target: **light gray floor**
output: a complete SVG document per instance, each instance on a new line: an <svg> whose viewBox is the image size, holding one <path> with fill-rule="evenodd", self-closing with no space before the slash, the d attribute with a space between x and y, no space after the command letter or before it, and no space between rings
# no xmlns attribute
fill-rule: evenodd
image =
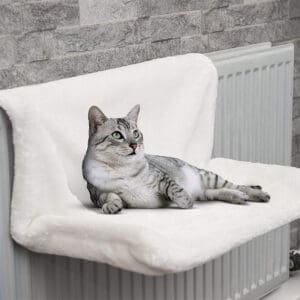
<svg viewBox="0 0 300 300"><path fill-rule="evenodd" d="M292 274L289 280L285 282L282 286L265 297L261 300L300 300L300 271L297 272L293 274Z"/></svg>

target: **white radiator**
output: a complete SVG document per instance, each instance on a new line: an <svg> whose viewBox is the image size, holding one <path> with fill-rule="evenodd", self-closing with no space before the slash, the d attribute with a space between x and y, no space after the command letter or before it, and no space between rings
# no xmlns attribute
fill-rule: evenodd
<svg viewBox="0 0 300 300"><path fill-rule="evenodd" d="M239 50L231 55L232 59L226 59L228 53L220 54L212 54L211 58L215 60L219 76L219 86L216 116L216 125L214 147L214 156L219 156L242 160L286 165L290 165L291 161L292 129L292 106L293 62L293 45L288 45L272 48L266 43L264 49L261 45L259 52L254 48L246 49L244 55L240 55Z"/></svg>
<svg viewBox="0 0 300 300"><path fill-rule="evenodd" d="M236 248L221 257L187 272L157 277L146 276L121 270L102 264L68 258L32 253L13 243L9 235L9 223L10 189L12 174L12 150L10 125L4 113L0 111L0 263L0 300L120 300L235 300L239 299L244 300L257 299L269 292L288 278L289 224L283 226ZM237 159L282 164L289 164L291 159L293 48L289 45L272 48L267 44L223 51L209 54L215 63L219 73L219 93L217 106L214 155ZM215 240L220 237L212 236Z"/></svg>

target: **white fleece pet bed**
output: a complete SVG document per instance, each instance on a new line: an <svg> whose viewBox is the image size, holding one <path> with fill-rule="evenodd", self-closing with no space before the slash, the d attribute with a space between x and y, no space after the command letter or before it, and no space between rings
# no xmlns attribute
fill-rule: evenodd
<svg viewBox="0 0 300 300"><path fill-rule="evenodd" d="M300 217L300 169L242 162L223 159L210 160L213 143L213 129L217 83L216 70L208 58L197 53L180 56L161 59L121 68L38 85L0 91L0 106L5 109L12 123L15 154L15 172L11 216L11 234L17 242L34 251L68 256L103 262L133 271L154 275L186 270L204 263L257 236ZM252 203L242 206L218 202L205 202L197 204L193 209L185 210L175 208L150 210L124 210L119 215L105 215L91 205L85 183L81 174L81 162L87 145L88 131L87 110L92 105L97 105L109 116L123 116L137 103L141 103L140 127L144 134L146 152L178 157L196 165L209 169L238 184L261 184L272 197L270 203Z"/></svg>

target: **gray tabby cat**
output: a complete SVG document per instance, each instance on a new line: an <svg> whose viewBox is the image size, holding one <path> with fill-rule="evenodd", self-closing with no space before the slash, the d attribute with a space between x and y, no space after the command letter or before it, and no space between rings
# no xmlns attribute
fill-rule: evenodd
<svg viewBox="0 0 300 300"><path fill-rule="evenodd" d="M211 172L193 166L179 159L175 158L144 154L143 135L136 125L140 108L137 104L124 118L107 118L99 108L92 106L88 112L89 124L89 137L87 151L83 161L83 176L87 183L87 187L90 193L90 197L96 207L102 208L103 212L109 214L114 214L120 211L123 207L134 208L153 208L166 207L172 202L181 208L191 208L195 200L218 200L236 204L246 204L246 201L265 202L269 201L270 197L267 193L262 191L260 186L243 186L232 183Z"/></svg>

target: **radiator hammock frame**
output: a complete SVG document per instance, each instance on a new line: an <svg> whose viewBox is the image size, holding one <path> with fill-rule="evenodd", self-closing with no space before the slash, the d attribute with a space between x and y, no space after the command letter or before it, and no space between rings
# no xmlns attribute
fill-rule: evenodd
<svg viewBox="0 0 300 300"><path fill-rule="evenodd" d="M1 241L0 256L0 300L32 300L59 299L86 300L107 299L139 300L143 299L228 300L239 299L243 300L258 299L276 288L289 277L289 224L273 230L246 243L205 264L187 272L162 276L147 276L122 270L106 265L71 258L40 254L31 252L13 242L9 233L9 223L11 190L13 178L13 151L10 122L4 112L0 110L0 234ZM217 102L214 150L214 157L221 157L257 162L291 165L292 113L293 45L285 45L272 48L270 42L252 46L216 52L208 54L215 64L219 75L219 92Z"/></svg>

